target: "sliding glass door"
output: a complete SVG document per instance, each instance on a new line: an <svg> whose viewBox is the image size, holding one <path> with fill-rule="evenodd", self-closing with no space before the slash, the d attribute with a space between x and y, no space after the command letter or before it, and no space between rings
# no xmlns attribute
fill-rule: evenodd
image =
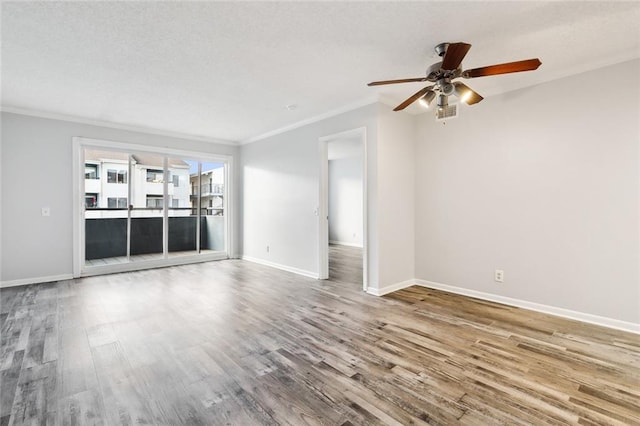
<svg viewBox="0 0 640 426"><path fill-rule="evenodd" d="M224 162L201 161L190 159L169 159L170 184L169 230L168 250L170 257L194 253L201 254L214 253L224 251L226 246L225 231L226 226L224 210L226 168ZM186 164L186 170L182 164Z"/></svg>
<svg viewBox="0 0 640 426"><path fill-rule="evenodd" d="M160 259L164 257L164 216L165 200L164 193L165 157L160 155L135 153L130 155L130 167L132 179L130 180L129 227L129 261L138 261Z"/></svg>
<svg viewBox="0 0 640 426"><path fill-rule="evenodd" d="M129 221L128 217L129 193L128 183L129 169L129 153L92 149L84 149L84 205L85 265L94 266L123 263L128 261L128 251Z"/></svg>
<svg viewBox="0 0 640 426"><path fill-rule="evenodd" d="M218 251L225 247L224 218L224 183L225 169L222 163L203 162L200 164L199 181L199 189L200 207L199 211L201 227L199 242L201 251Z"/></svg>
<svg viewBox="0 0 640 426"><path fill-rule="evenodd" d="M192 193L191 182L191 176L197 174L199 160L169 158L169 176L168 231L168 251L170 257L199 254L199 248L197 244L199 231L197 217L193 212L193 203L197 202L197 193Z"/></svg>
<svg viewBox="0 0 640 426"><path fill-rule="evenodd" d="M84 257L82 270L100 269L125 270L127 265L146 263L151 267L198 259L209 256L227 256L227 245L226 184L228 169L226 162L194 158L187 158L159 153L117 151L99 147L81 146L81 155L84 171L80 186L84 195L83 220Z"/></svg>

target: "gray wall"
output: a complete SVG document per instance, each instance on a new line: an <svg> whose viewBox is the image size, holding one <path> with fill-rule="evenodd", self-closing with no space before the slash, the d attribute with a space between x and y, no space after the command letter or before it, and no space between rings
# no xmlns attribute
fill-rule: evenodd
<svg viewBox="0 0 640 426"><path fill-rule="evenodd" d="M363 149L361 140L337 140L328 142L328 215L329 241L333 243L350 245L359 247L363 247Z"/></svg>
<svg viewBox="0 0 640 426"><path fill-rule="evenodd" d="M378 123L378 195L377 206L378 224L380 231L379 243L380 273L380 288L415 279L415 274L415 125L416 117L406 114L395 112L388 106L381 105Z"/></svg>
<svg viewBox="0 0 640 426"><path fill-rule="evenodd" d="M306 271L318 273L318 220L314 212L319 202L319 137L363 126L367 127L370 286L375 289L415 278L640 324L640 61L633 61L490 98L475 107L462 107L461 116L444 126L429 115L393 114L388 107L374 104L238 148L80 124L3 113L0 152L2 281L71 273L71 137L78 136L231 155L240 160L236 165L237 200L243 209L239 230L243 238L235 243L244 255ZM625 92L599 90L602 75L612 75L624 82ZM505 269L505 284L493 282L493 270ZM51 218L40 217L40 207L51 206Z"/></svg>
<svg viewBox="0 0 640 426"><path fill-rule="evenodd" d="M243 252L245 256L297 269L314 275L318 275L318 219L314 212L319 204L319 138L361 127L367 128L367 168L368 247L369 265L368 286L373 294L378 289L414 278L414 195L414 148L415 130L413 116L394 113L387 105L373 104L256 142L242 147L243 171Z"/></svg>
<svg viewBox="0 0 640 426"><path fill-rule="evenodd" d="M72 137L77 136L152 146L237 156L238 148L234 146L217 144L148 134L57 120L39 118L2 112L1 161L2 208L1 217L1 262L0 281L31 279L72 274ZM51 217L42 217L40 209L45 206L51 207ZM235 224L239 222L237 210Z"/></svg>
<svg viewBox="0 0 640 426"><path fill-rule="evenodd" d="M316 275L319 270L318 218L314 212L319 206L319 173L320 169L319 138L357 128L366 127L369 153L369 164L376 165L376 142L378 105L373 104L252 143L242 146L243 212L243 255L252 258L285 266ZM369 231L370 256L377 257L377 229L373 225ZM369 175L369 192L375 193L375 167L371 167L374 172ZM377 271L370 270L370 282L377 283ZM371 210L375 203L370 197L368 201Z"/></svg>
<svg viewBox="0 0 640 426"><path fill-rule="evenodd" d="M490 98L474 107L463 107L459 119L450 120L445 127L430 117L419 117L416 145L416 278L640 324L640 238L639 219L640 61L636 60ZM614 75L622 90L609 90L601 85L605 75ZM505 283L494 283L493 275L496 268L505 270Z"/></svg>

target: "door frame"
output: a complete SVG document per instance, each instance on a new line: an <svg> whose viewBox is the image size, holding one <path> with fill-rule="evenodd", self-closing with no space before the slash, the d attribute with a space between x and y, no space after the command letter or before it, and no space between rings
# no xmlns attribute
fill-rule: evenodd
<svg viewBox="0 0 640 426"><path fill-rule="evenodd" d="M234 241L234 218L235 210L233 157L229 155L215 154L204 152L184 150L82 137L72 137L72 161L73 243L73 278L84 276L130 271L198 262L231 258L235 252ZM84 211L85 207L84 200L84 148L93 148L123 152L130 154L141 153L147 153L159 155L194 158L200 161L220 162L225 164L224 178L225 182L224 187L225 217L224 221L225 235L225 252L204 255L198 254L191 256L186 255L170 259L164 258L160 259L104 266L95 266L87 270L84 266L85 260ZM165 175L164 196L166 197L168 183ZM168 215L168 209L164 209L163 218ZM165 237L163 234L163 246L166 245ZM131 180L131 170L127 178Z"/></svg>
<svg viewBox="0 0 640 426"><path fill-rule="evenodd" d="M363 276L362 289L366 292L368 288L368 281L369 273L368 269L369 263L368 255L369 251L368 246L368 170L367 139L366 127L357 128L325 136L319 138L320 165L318 223L318 238L319 244L318 275L319 279L329 279L329 258L328 254L329 248L328 223L328 199L329 193L328 180L329 176L328 163L328 143L335 140L360 138L362 145L362 195L363 227L362 231L363 239Z"/></svg>

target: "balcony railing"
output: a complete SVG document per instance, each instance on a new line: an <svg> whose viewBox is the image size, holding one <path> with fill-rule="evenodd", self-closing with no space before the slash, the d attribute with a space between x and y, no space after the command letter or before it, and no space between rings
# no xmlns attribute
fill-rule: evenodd
<svg viewBox="0 0 640 426"><path fill-rule="evenodd" d="M224 192L224 184L202 184L201 187L201 195L209 195L213 194L218 195L222 195ZM191 195L192 197L197 195L197 186L192 184L191 191Z"/></svg>
<svg viewBox="0 0 640 426"><path fill-rule="evenodd" d="M85 260L127 256L127 218L85 218ZM137 255L159 253L163 253L163 217L132 217L130 227L130 255ZM196 236L197 216L177 216L168 218L168 252L196 251ZM221 251L225 249L224 222L224 216L201 215L200 220L200 249L205 250ZM127 209L91 209L89 210L128 210ZM136 210L155 210L146 208L136 208ZM179 208L179 210L191 210L191 208Z"/></svg>

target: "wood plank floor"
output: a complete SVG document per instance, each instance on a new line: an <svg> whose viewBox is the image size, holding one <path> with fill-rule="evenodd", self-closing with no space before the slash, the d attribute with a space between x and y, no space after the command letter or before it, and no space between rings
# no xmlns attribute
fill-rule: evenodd
<svg viewBox="0 0 640 426"><path fill-rule="evenodd" d="M358 284L362 285L363 277L363 258L363 250L362 248L333 244L329 244L329 279L333 281Z"/></svg>
<svg viewBox="0 0 640 426"><path fill-rule="evenodd" d="M413 424L595 424L618 425L640 424L640 337L630 334L450 294L414 287L380 298L364 294L359 283L319 281L243 261L230 260L12 288L1 289L0 425L45 424L107 425L134 424L183 425L328 424L332 425Z"/></svg>

